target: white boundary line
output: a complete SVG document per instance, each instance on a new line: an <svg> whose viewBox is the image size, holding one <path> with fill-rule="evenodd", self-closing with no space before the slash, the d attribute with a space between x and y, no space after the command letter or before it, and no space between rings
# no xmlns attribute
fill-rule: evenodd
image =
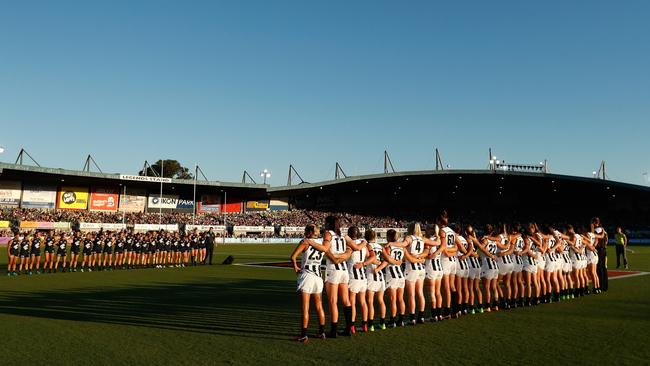
<svg viewBox="0 0 650 366"><path fill-rule="evenodd" d="M274 266L268 265L260 265L259 266L260 262L252 262L251 264L243 263L237 263L233 265L240 266L244 266L260 268L285 269L294 269L291 267ZM278 263L276 262L267 262L270 263Z"/></svg>
<svg viewBox="0 0 650 366"><path fill-rule="evenodd" d="M608 280L612 280L621 279L635 277L641 276L648 275L650 274L650 272L639 272L637 273L633 273L617 276L608 278L610 279Z"/></svg>

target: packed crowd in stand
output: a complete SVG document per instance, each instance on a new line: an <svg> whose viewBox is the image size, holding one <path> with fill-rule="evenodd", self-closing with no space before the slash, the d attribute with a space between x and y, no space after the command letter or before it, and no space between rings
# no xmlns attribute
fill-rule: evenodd
<svg viewBox="0 0 650 366"><path fill-rule="evenodd" d="M252 212L242 213L230 213L226 215L215 213L202 213L193 217L192 213L168 212L163 212L161 216L158 212L133 212L129 213L113 212L103 212L79 210L29 209L19 208L5 208L0 210L0 219L14 222L27 221L62 222L120 223L133 224L184 224L211 225L223 225L225 219L229 225L242 226L304 226L312 222L322 222L324 218L332 213L326 212L303 210ZM345 225L353 225L376 227L402 227L406 222L387 217L378 217L349 214L341 214Z"/></svg>
<svg viewBox="0 0 650 366"><path fill-rule="evenodd" d="M557 227L533 223L489 224L483 226L479 235L472 225L461 226L450 222L447 213L443 212L437 218L435 224L425 226L415 222L408 224L407 233L403 238L394 230L388 230L387 244L379 245L373 230L366 230L363 239L357 226L350 227L345 234L341 232L342 220L334 216L325 217L325 230L321 232L318 221L305 227L304 238L296 248L291 257L298 279L297 290L301 299L302 318L300 336L295 339L301 342L308 341L309 308L311 301L315 305L319 327L315 337L322 339L407 325L425 324L427 318L434 322L474 314L526 307L573 299L607 290L607 271L602 259L599 267L599 257L604 255L608 235L596 217L587 225ZM325 334L325 312L322 303L323 288L327 295L331 329ZM339 305L344 309L345 329L338 333ZM357 318L361 319L361 327L354 326ZM320 271L324 261L325 272ZM388 304L383 301L386 293Z"/></svg>
<svg viewBox="0 0 650 366"><path fill-rule="evenodd" d="M145 268L175 268L205 264L212 264L215 239L219 234L209 231L201 233L196 231L189 233L158 231L143 233L102 231L94 233L70 232L60 232L52 230L46 233L40 232L15 233L8 243L8 261L7 276L28 275L45 273L88 271Z"/></svg>

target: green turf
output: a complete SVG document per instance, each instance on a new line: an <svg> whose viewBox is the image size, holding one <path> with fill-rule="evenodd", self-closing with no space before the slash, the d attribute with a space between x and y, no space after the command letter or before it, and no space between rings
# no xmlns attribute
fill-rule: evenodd
<svg viewBox="0 0 650 366"><path fill-rule="evenodd" d="M352 338L321 341L314 340L305 345L290 341L298 329L299 303L295 291L295 276L290 269L216 265L181 269L147 270L53 274L34 276L0 277L0 357L3 365L36 364L71 365L123 365L286 364L543 364L646 364L650 358L650 276L613 280L607 294L526 309L464 317L457 320L359 335ZM237 263L286 260L293 247L284 245L221 245L215 259L220 262L228 254L234 254ZM650 271L650 247L631 247L636 252L629 256L632 270ZM0 256L1 268L5 269L6 255Z"/></svg>

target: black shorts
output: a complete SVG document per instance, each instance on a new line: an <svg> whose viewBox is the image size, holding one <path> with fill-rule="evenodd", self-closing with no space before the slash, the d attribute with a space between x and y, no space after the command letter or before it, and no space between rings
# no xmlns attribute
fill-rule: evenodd
<svg viewBox="0 0 650 366"><path fill-rule="evenodd" d="M102 248L98 249L95 249L94 252L96 254L101 254L102 252Z"/></svg>
<svg viewBox="0 0 650 366"><path fill-rule="evenodd" d="M29 253L25 252L21 252L20 255L21 258L27 258L29 257Z"/></svg>
<svg viewBox="0 0 650 366"><path fill-rule="evenodd" d="M74 250L76 249L71 249L70 254L77 255L79 255L79 251L78 249Z"/></svg>
<svg viewBox="0 0 650 366"><path fill-rule="evenodd" d="M112 252L112 249L104 249L103 252L105 254L112 254L113 250Z"/></svg>
<svg viewBox="0 0 650 366"><path fill-rule="evenodd" d="M68 252L59 250L58 252L57 250L57 256L62 256L64 257L68 254L66 253Z"/></svg>
<svg viewBox="0 0 650 366"><path fill-rule="evenodd" d="M113 252L116 254L122 254L124 251L121 249L117 249Z"/></svg>
<svg viewBox="0 0 650 366"><path fill-rule="evenodd" d="M53 249L49 250L50 249L46 249L44 252L44 253L49 254L53 254L54 252L54 250Z"/></svg>
<svg viewBox="0 0 650 366"><path fill-rule="evenodd" d="M84 251L83 254L85 256L91 256L93 254L92 251Z"/></svg>
<svg viewBox="0 0 650 366"><path fill-rule="evenodd" d="M20 253L16 251L10 251L9 255L14 257L19 256Z"/></svg>
<svg viewBox="0 0 650 366"><path fill-rule="evenodd" d="M31 255L33 257L40 257L41 253L39 252L32 252Z"/></svg>

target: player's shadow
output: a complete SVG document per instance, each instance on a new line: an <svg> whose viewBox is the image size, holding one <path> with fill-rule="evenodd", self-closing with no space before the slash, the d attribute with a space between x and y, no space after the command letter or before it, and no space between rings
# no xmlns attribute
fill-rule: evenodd
<svg viewBox="0 0 650 366"><path fill-rule="evenodd" d="M243 337L265 338L286 338L294 333L299 317L299 306L290 281L265 280L225 280L215 283L183 283L175 284L163 283L144 286L131 286L127 288L87 289L59 291L24 292L4 291L0 294L0 313L65 320L129 325L165 329ZM295 301L295 311L291 311Z"/></svg>

